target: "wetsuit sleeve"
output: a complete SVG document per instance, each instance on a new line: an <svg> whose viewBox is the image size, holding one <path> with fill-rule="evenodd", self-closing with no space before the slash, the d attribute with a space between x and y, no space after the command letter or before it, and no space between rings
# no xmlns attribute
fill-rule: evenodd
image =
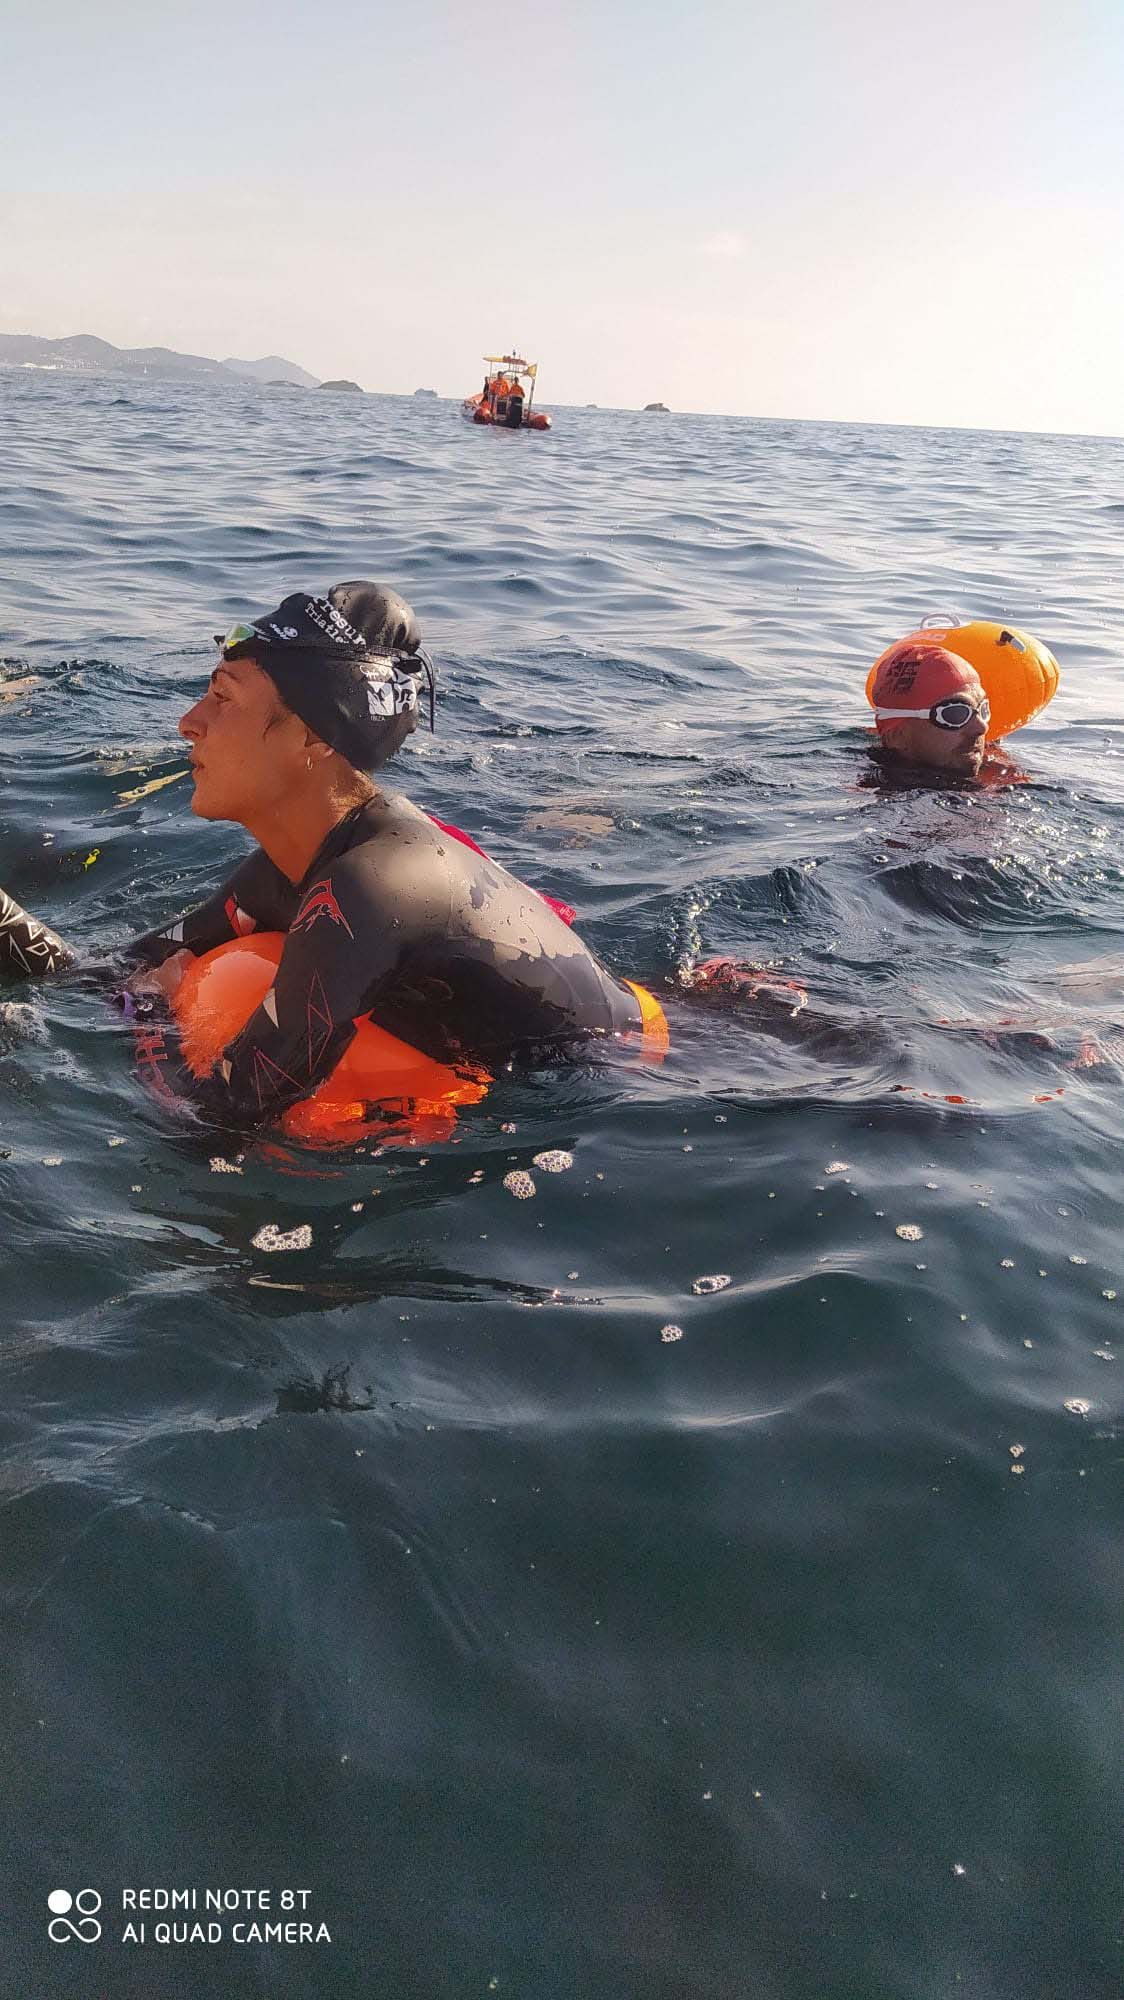
<svg viewBox="0 0 1124 2000"><path fill-rule="evenodd" d="M73 963L73 954L57 935L17 904L4 890L0 889L0 972L21 978L36 978L65 969Z"/></svg>
<svg viewBox="0 0 1124 2000"><path fill-rule="evenodd" d="M310 1095L330 1073L355 1035L356 1017L368 1012L382 982L396 970L403 948L401 929L393 919L393 884L374 884L345 856L325 879L308 888L290 927L275 982L240 1034L228 1045L208 1077L194 1078L181 1056L172 1030L150 1027L138 1050L139 1067L164 1091L191 1102L210 1122L243 1128L274 1123L289 1106Z"/></svg>
<svg viewBox="0 0 1124 2000"><path fill-rule="evenodd" d="M185 948L197 956L256 930L286 930L296 905L296 889L259 848L241 863L228 880L202 903L170 923L133 941L123 954L132 965L156 966Z"/></svg>

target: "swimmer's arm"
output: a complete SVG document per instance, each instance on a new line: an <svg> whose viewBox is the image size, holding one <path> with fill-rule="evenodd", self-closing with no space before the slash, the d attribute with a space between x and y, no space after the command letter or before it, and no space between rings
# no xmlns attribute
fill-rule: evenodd
<svg viewBox="0 0 1124 2000"><path fill-rule="evenodd" d="M190 959L255 930L286 930L294 912L296 899L294 887L259 848L245 859L226 882L200 904L164 926L129 943L124 955L128 962L142 968L157 968L180 959L180 973L172 978L173 989ZM134 984L144 987L142 973Z"/></svg>
<svg viewBox="0 0 1124 2000"><path fill-rule="evenodd" d="M306 926L289 932L272 988L239 1035L227 1046L207 1077L195 1077L182 1058L176 1030L160 1002L138 1035L138 1064L145 1079L163 1094L191 1105L208 1122L244 1130L274 1124L291 1105L311 1095L331 1072L355 1035L355 1019L369 1011L383 979L396 967L402 952L401 933L372 897L370 879L356 881L345 857L332 871L328 885L340 922L325 911Z"/></svg>
<svg viewBox="0 0 1124 2000"><path fill-rule="evenodd" d="M21 978L38 978L64 970L74 964L74 955L57 935L17 904L4 890L0 889L0 974Z"/></svg>

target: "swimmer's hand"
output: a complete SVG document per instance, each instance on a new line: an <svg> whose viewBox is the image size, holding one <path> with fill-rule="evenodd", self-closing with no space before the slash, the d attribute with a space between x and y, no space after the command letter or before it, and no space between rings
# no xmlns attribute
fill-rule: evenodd
<svg viewBox="0 0 1124 2000"><path fill-rule="evenodd" d="M190 951L183 948L155 967L147 968L133 976L128 983L129 992L137 996L161 996L170 1002L195 955Z"/></svg>

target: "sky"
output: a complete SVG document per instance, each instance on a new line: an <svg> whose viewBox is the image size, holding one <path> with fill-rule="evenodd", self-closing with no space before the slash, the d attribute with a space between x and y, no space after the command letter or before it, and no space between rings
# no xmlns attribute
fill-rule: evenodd
<svg viewBox="0 0 1124 2000"><path fill-rule="evenodd" d="M1124 435L1124 4L1110 0L703 0L692 10L660 0L557 0L553 7L497 10L477 1L201 0L173 11L130 0L42 0L36 8L0 0L6 95L0 145L0 332L97 334L120 345L164 345L217 357L283 354L321 377L351 377L370 390L463 394L479 385L481 355L513 345L539 363L541 401L633 407L658 398L676 409L752 415Z"/></svg>

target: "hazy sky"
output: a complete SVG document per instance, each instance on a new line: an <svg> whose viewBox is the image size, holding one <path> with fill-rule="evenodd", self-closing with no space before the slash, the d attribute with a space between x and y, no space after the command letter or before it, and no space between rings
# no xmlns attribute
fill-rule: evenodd
<svg viewBox="0 0 1124 2000"><path fill-rule="evenodd" d="M219 356L283 353L321 376L352 376L367 388L461 393L476 386L481 353L513 342L541 362L541 400L631 406L658 398L680 409L1124 434L1124 3L1102 0L703 0L693 11L658 0L558 0L554 8L493 10L475 1L201 0L172 14L140 0L50 0L34 8L2 0L5 100L0 145L0 332L96 332L122 345L161 344Z"/></svg>

